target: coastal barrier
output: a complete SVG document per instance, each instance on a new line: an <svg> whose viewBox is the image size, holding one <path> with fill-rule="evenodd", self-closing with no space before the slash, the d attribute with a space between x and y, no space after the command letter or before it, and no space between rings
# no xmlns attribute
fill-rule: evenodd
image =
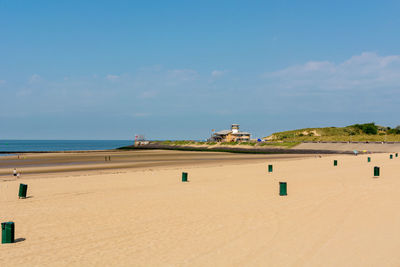
<svg viewBox="0 0 400 267"><path fill-rule="evenodd" d="M217 152L243 153L258 154L354 154L354 151L328 150L324 150L314 149L316 150L308 149L302 149L270 148L252 148L230 147L226 146L210 147L188 146L172 145L168 145L157 143L148 143L150 144L139 146L130 146L118 148L121 150L149 150L153 149L169 150L192 151Z"/></svg>

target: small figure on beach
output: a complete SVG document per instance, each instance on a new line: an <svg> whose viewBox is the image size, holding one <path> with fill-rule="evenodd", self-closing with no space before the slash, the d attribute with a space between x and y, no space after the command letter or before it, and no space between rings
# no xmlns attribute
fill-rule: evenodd
<svg viewBox="0 0 400 267"><path fill-rule="evenodd" d="M13 176L17 177L17 171L15 167L13 171Z"/></svg>

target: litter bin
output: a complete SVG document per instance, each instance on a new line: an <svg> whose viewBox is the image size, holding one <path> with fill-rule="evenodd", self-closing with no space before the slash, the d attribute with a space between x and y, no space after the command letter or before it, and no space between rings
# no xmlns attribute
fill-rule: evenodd
<svg viewBox="0 0 400 267"><path fill-rule="evenodd" d="M287 194L287 183L285 182L279 182L280 187L279 194L281 196L286 196Z"/></svg>
<svg viewBox="0 0 400 267"><path fill-rule="evenodd" d="M19 195L18 193L19 198L26 198L27 190L28 185L26 184L20 184L19 191Z"/></svg>
<svg viewBox="0 0 400 267"><path fill-rule="evenodd" d="M367 159L368 162L371 162L371 158L369 156Z"/></svg>
<svg viewBox="0 0 400 267"><path fill-rule="evenodd" d="M14 222L3 222L2 224L1 222L2 234L2 243L14 243L15 239L14 240L15 229Z"/></svg>
<svg viewBox="0 0 400 267"><path fill-rule="evenodd" d="M273 165L268 165L268 172L273 172Z"/></svg>
<svg viewBox="0 0 400 267"><path fill-rule="evenodd" d="M188 173L184 172L182 172L182 182L187 182L188 180Z"/></svg>
<svg viewBox="0 0 400 267"><path fill-rule="evenodd" d="M390 159L393 159L393 155L391 153L390 155Z"/></svg>
<svg viewBox="0 0 400 267"><path fill-rule="evenodd" d="M338 162L337 160L334 160L334 164L333 162L334 166L337 166Z"/></svg>
<svg viewBox="0 0 400 267"><path fill-rule="evenodd" d="M380 168L376 166L374 168L374 177L376 177L380 176Z"/></svg>

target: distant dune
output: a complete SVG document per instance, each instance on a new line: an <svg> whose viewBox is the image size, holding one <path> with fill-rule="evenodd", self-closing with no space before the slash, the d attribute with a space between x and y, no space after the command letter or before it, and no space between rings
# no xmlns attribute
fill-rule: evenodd
<svg viewBox="0 0 400 267"><path fill-rule="evenodd" d="M292 142L317 141L352 141L387 142L400 142L400 125L395 128L384 126L375 125L375 123L367 123L363 124L356 124L344 127L334 127L312 128L308 128L278 132L272 134L264 139L269 141Z"/></svg>

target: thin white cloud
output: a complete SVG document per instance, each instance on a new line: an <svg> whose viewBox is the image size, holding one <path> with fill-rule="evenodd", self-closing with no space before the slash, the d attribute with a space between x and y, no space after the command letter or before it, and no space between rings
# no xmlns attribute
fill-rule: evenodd
<svg viewBox="0 0 400 267"><path fill-rule="evenodd" d="M107 80L111 81L115 81L119 80L120 76L116 75L108 74L106 77Z"/></svg>
<svg viewBox="0 0 400 267"><path fill-rule="evenodd" d="M269 84L279 89L288 90L294 89L298 93L299 91L320 90L364 90L368 89L373 90L380 90L384 88L399 88L400 82L400 55L381 56L371 52L366 52L359 55L356 55L340 63L335 63L327 61L311 61L301 65L293 66L277 71L265 74L264 77L269 80Z"/></svg>
<svg viewBox="0 0 400 267"><path fill-rule="evenodd" d="M32 89L28 88L24 88L24 89L17 91L16 94L17 97L27 97L31 96L33 92Z"/></svg>
<svg viewBox="0 0 400 267"><path fill-rule="evenodd" d="M156 97L157 93L156 91L145 91L140 94L140 98L146 99L148 98L152 98Z"/></svg>
<svg viewBox="0 0 400 267"><path fill-rule="evenodd" d="M211 72L211 76L214 78L220 77L224 75L229 71L225 70L214 70Z"/></svg>
<svg viewBox="0 0 400 267"><path fill-rule="evenodd" d="M41 76L37 74L32 74L34 75L30 76L29 81L29 83L34 83L38 82L42 80Z"/></svg>
<svg viewBox="0 0 400 267"><path fill-rule="evenodd" d="M191 81L196 79L198 75L197 71L189 69L178 69L174 70L169 70L167 73L167 77L171 80L173 80L179 82Z"/></svg>
<svg viewBox="0 0 400 267"><path fill-rule="evenodd" d="M134 117L138 118L143 117L147 117L151 115L150 113L144 113L146 112L140 113L141 112L137 113L134 113L133 116Z"/></svg>

